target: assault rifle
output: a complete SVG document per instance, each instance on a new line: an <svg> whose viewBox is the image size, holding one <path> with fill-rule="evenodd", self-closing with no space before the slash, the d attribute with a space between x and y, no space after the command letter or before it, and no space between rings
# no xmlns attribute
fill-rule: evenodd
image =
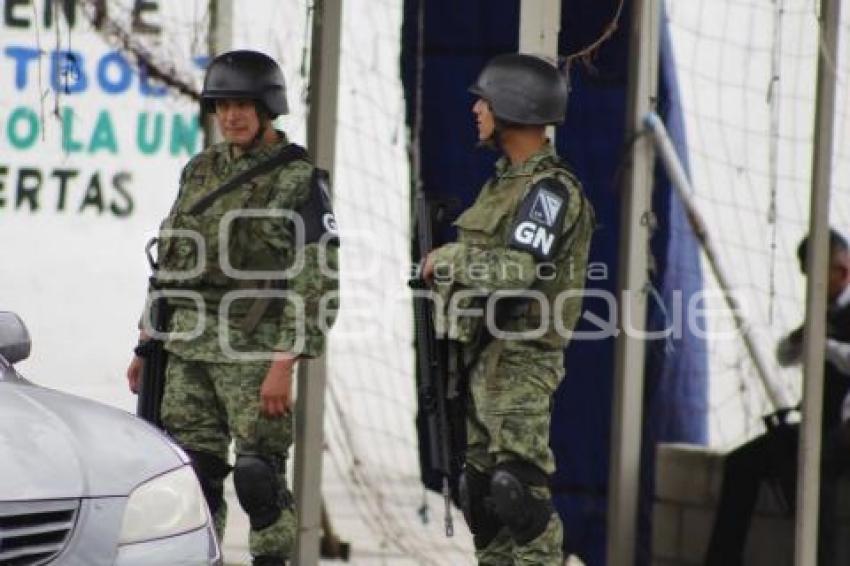
<svg viewBox="0 0 850 566"><path fill-rule="evenodd" d="M416 198L416 215L419 267L415 277L410 280L410 287L415 290L413 302L416 343L417 371L417 387L419 406L417 420L420 442L420 461L424 483L428 488L441 492L445 503L445 527L447 536L453 536L453 524L451 514L452 495L457 493L457 483L463 462L465 443L465 387L460 369L458 347L454 341L438 334L434 325L434 305L422 273L426 257L433 248L433 224L444 211L444 207L434 207L421 192Z"/></svg>
<svg viewBox="0 0 850 566"><path fill-rule="evenodd" d="M150 304L150 320L152 328L158 333L137 346L135 351L144 361L137 401L137 415L155 426L162 428L161 416L160 412L165 383L165 372L167 360L167 354L161 334L166 332L170 311L167 299L163 296L157 296ZM151 289L158 290L158 283L155 276L158 266L151 255L151 249L156 243L156 238L152 238L148 243L145 251L152 270L152 274L149 280Z"/></svg>

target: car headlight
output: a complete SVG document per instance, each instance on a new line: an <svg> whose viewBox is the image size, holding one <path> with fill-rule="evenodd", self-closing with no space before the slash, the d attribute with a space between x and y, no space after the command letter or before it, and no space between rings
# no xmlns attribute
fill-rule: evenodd
<svg viewBox="0 0 850 566"><path fill-rule="evenodd" d="M124 514L119 544L127 544L171 536L195 530L206 524L208 515L204 497L193 469L187 465L140 484L129 496Z"/></svg>

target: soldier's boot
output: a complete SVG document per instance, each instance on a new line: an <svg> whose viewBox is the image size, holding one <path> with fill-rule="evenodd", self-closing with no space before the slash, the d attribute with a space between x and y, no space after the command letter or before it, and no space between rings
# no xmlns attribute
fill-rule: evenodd
<svg viewBox="0 0 850 566"><path fill-rule="evenodd" d="M252 566L286 566L286 560L280 556L262 555L253 557Z"/></svg>

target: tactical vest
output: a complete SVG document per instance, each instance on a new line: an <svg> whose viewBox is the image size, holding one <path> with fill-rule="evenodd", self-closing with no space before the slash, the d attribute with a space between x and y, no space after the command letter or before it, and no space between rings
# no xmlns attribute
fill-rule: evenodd
<svg viewBox="0 0 850 566"><path fill-rule="evenodd" d="M176 203L160 227L158 242L158 279L160 286L167 288L196 290L211 300L231 290L284 286L283 276L272 280L246 279L240 273L234 276L235 270L283 273L294 261L294 244L281 249L267 244L270 226L290 223L285 211L271 210L269 205L276 187L274 177L280 173L281 168L257 176L235 190L221 196L208 208L197 215L190 210L199 199L215 187L205 187L202 180L219 178L214 169L215 152L205 152L195 157Z"/></svg>
<svg viewBox="0 0 850 566"><path fill-rule="evenodd" d="M458 230L458 242L483 249L504 248L510 240L512 227L521 202L533 184L544 178L555 177L567 185L571 199L581 199L577 216L570 217L557 243L558 249L552 261L545 264L538 263L536 277L531 289L542 294L550 308L545 321L541 301L534 299L510 299L497 302L496 320L500 329L511 332L521 332L543 328L547 329L542 338L533 340L548 348L564 348L568 342L571 332L580 314L590 238L594 225L592 208L586 200L578 180L562 161L553 156L542 159L529 175L518 175L504 179L492 178L486 183L474 205L465 211L454 223ZM482 332L481 320L464 328L461 320L461 334L474 334Z"/></svg>

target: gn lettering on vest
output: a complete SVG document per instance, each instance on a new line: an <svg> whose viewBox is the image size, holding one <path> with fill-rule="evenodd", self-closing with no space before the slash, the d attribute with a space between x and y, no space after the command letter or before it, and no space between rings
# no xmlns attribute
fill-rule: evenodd
<svg viewBox="0 0 850 566"><path fill-rule="evenodd" d="M515 230L514 236L517 242L530 246L540 251L545 256L549 255L555 240L555 234L550 233L543 227L538 225L531 221L527 220L518 224Z"/></svg>

